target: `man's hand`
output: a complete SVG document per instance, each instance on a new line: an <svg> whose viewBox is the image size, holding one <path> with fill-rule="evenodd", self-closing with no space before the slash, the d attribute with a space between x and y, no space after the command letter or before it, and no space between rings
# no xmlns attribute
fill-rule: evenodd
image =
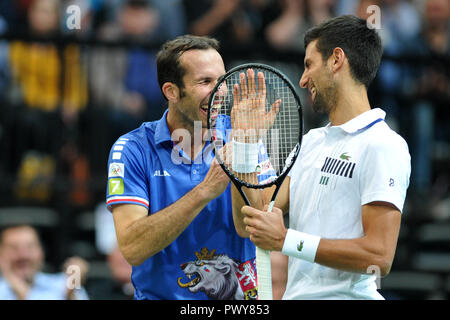
<svg viewBox="0 0 450 320"><path fill-rule="evenodd" d="M209 200L213 200L224 192L230 182L228 177L224 171L220 166L220 165L215 157L212 162L209 170L203 181L199 185L198 187L201 188L203 195Z"/></svg>
<svg viewBox="0 0 450 320"><path fill-rule="evenodd" d="M246 216L243 220L246 226L246 231L250 233L250 240L257 246L262 249L273 251L282 251L283 246L287 231L284 224L282 211L278 208L274 207L272 212L264 212L268 210L268 205L266 205L264 211L261 211L245 205L242 209L242 213Z"/></svg>
<svg viewBox="0 0 450 320"><path fill-rule="evenodd" d="M13 272L11 265L11 261L6 254L0 254L0 270L3 277L9 284L11 288L16 296L18 300L25 300L28 295L29 291L31 287L29 283L24 279L23 279Z"/></svg>
<svg viewBox="0 0 450 320"><path fill-rule="evenodd" d="M243 134L247 138L244 142L256 143L261 136L273 125L281 103L281 99L276 100L272 105L270 111L266 113L266 86L263 72L258 72L257 77L257 84L255 80L255 74L253 69L248 69L247 74L247 79L244 73L240 73L240 84L235 84L233 88L233 107L231 111L231 123L233 131L233 135L238 141ZM254 131L252 134L250 130Z"/></svg>

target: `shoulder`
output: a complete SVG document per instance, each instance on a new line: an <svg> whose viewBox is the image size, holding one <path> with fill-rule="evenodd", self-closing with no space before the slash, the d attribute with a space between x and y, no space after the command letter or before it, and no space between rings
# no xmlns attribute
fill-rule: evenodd
<svg viewBox="0 0 450 320"><path fill-rule="evenodd" d="M123 153L128 154L132 154L136 155L142 152L144 153L151 148L150 147L154 142L155 126L155 122L144 122L140 127L121 136L116 140L112 146L111 151L110 157L114 160L119 160L122 154Z"/></svg>
<svg viewBox="0 0 450 320"><path fill-rule="evenodd" d="M405 152L409 153L408 145L404 138L399 134L390 128L386 122L381 121L368 130L367 131L367 137L366 137L369 148L373 148L379 150L388 150L401 152Z"/></svg>
<svg viewBox="0 0 450 320"><path fill-rule="evenodd" d="M364 145L361 146L367 164L372 163L370 166L372 166L374 162L378 163L382 162L398 168L408 169L410 166L410 162L411 158L408 145L404 138L393 130L384 122L381 122L369 129L363 135L362 140Z"/></svg>
<svg viewBox="0 0 450 320"><path fill-rule="evenodd" d="M302 151L304 151L315 145L320 141L326 137L326 128L324 127L320 127L322 128L317 128L309 130L302 138L301 147Z"/></svg>
<svg viewBox="0 0 450 320"><path fill-rule="evenodd" d="M115 144L122 141L135 145L145 145L147 141L152 141L154 138L156 127L156 122L144 122L141 126L121 136L117 139Z"/></svg>

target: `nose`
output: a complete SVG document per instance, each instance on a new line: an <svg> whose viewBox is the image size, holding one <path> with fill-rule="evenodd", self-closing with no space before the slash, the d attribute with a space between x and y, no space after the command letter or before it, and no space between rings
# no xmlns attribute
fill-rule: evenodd
<svg viewBox="0 0 450 320"><path fill-rule="evenodd" d="M303 72L302 76L299 82L299 86L302 88L306 88L309 81L309 77L307 76L306 72Z"/></svg>
<svg viewBox="0 0 450 320"><path fill-rule="evenodd" d="M186 268L187 264L188 263L185 263L180 265L181 270L184 270Z"/></svg>
<svg viewBox="0 0 450 320"><path fill-rule="evenodd" d="M226 82L223 82L218 89L218 93L220 97L225 97L228 93L228 88Z"/></svg>

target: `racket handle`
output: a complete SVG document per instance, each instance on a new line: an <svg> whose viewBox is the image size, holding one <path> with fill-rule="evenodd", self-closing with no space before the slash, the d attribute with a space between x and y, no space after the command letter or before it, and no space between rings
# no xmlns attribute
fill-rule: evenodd
<svg viewBox="0 0 450 320"><path fill-rule="evenodd" d="M258 300L273 300L272 289L272 279L271 268L270 251L266 250L256 247L256 267L257 271L258 291Z"/></svg>
<svg viewBox="0 0 450 320"><path fill-rule="evenodd" d="M273 300L272 283L271 262L270 255L270 251L266 250L256 247L256 264L258 284L258 300ZM268 212L272 211L275 201L271 201L268 208Z"/></svg>
<svg viewBox="0 0 450 320"><path fill-rule="evenodd" d="M275 202L275 200L272 200L269 204L267 213L268 212L272 212Z"/></svg>

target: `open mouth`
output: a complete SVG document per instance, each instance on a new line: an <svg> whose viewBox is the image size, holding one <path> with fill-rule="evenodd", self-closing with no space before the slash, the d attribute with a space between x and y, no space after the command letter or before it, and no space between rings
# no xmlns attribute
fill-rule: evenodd
<svg viewBox="0 0 450 320"><path fill-rule="evenodd" d="M185 288L192 287L196 285L200 282L201 278L200 279L200 274L196 272L190 274L186 274L186 275L191 281L184 283L181 282L182 277L179 277L177 282L180 287ZM194 277L192 280L190 279L193 277Z"/></svg>
<svg viewBox="0 0 450 320"><path fill-rule="evenodd" d="M221 105L219 104L214 104L211 108L211 118L216 118L218 115ZM207 105L204 105L200 106L200 110L206 117L208 112L208 107Z"/></svg>

